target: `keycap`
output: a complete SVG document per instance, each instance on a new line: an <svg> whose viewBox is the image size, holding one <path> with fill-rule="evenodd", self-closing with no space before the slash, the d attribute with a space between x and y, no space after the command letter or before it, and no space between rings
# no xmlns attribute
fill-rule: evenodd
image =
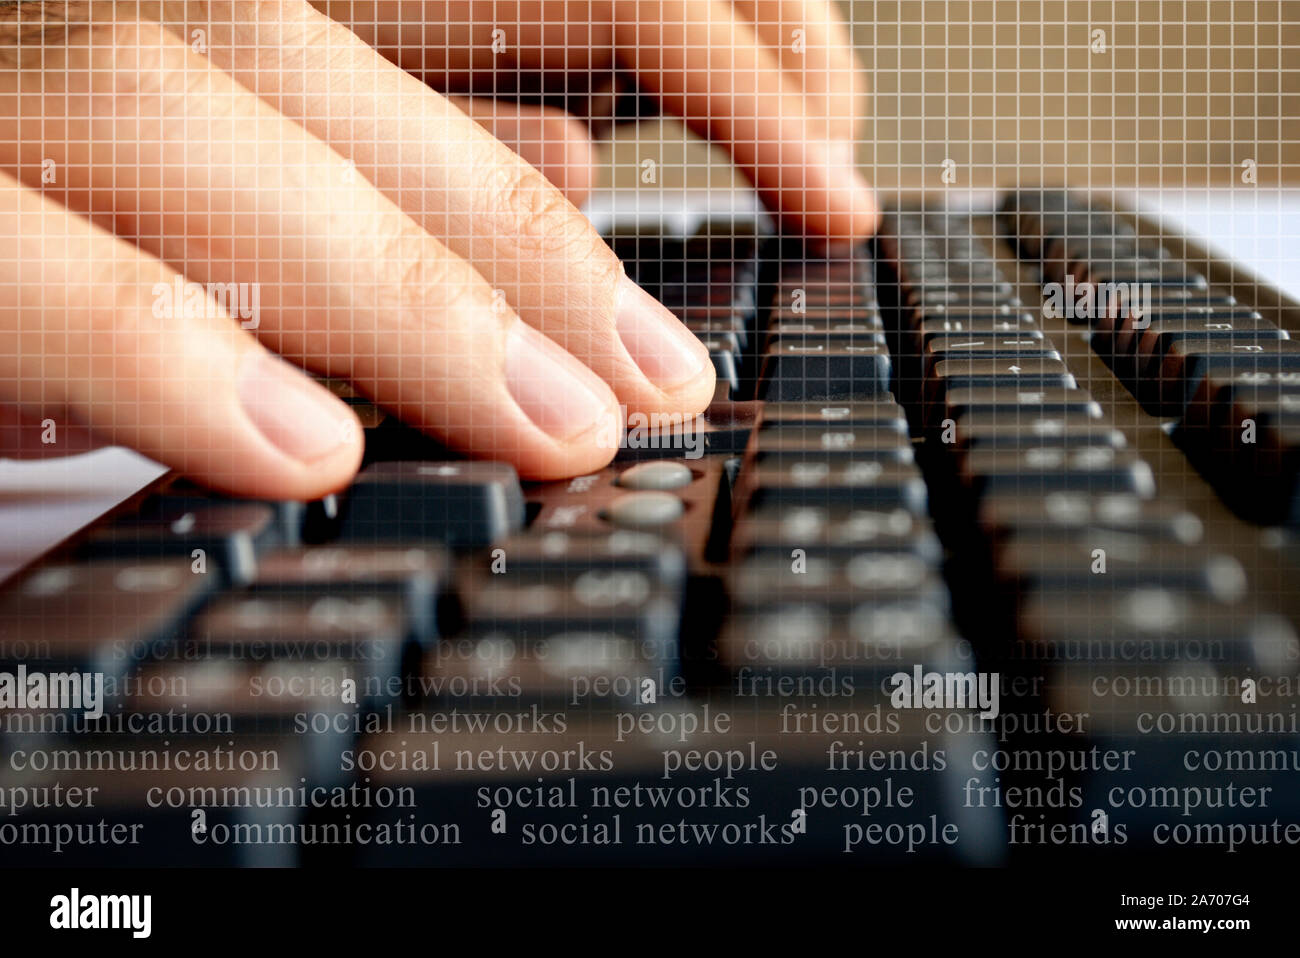
<svg viewBox="0 0 1300 958"><path fill-rule="evenodd" d="M1117 375L1129 381L1135 380L1141 367L1136 363L1137 344L1154 328L1156 332L1165 334L1165 341L1159 345L1159 353L1163 356L1164 349L1173 338L1200 335L1210 338L1231 338L1239 328L1248 334L1254 331L1262 333L1277 327L1263 320L1254 310L1229 308L1201 312L1168 310L1162 309L1137 317L1131 315L1103 320L1096 324L1091 342L1094 350L1110 362ZM1148 354L1156 348L1157 339L1147 349ZM1286 333L1271 338L1287 338Z"/></svg>
<svg viewBox="0 0 1300 958"><path fill-rule="evenodd" d="M1145 500L1131 493L1054 492L1043 496L987 495L980 503L979 522L986 535L991 537L1009 534L1055 539L1084 537L1098 532L1126 534L1148 539L1176 542L1190 545L1200 541L1203 535L1203 522L1193 514L1173 503L1162 499Z"/></svg>
<svg viewBox="0 0 1300 958"><path fill-rule="evenodd" d="M942 556L941 547L928 520L904 508L858 508L840 505L831 507L803 506L776 506L758 509L738 519L732 538L732 552L738 556L754 553L774 555L790 561L794 549L841 557L864 551L909 553L935 564Z"/></svg>
<svg viewBox="0 0 1300 958"><path fill-rule="evenodd" d="M1143 498L1151 498L1155 491L1155 482L1150 466L1133 452L1106 447L1086 447L1075 449L1039 447L1020 450L974 450L962 459L960 470L966 485L977 494L1044 495L1053 492L1131 493Z"/></svg>
<svg viewBox="0 0 1300 958"><path fill-rule="evenodd" d="M570 577L551 574L538 579L517 580L506 575L476 574L463 578L460 589L465 609L465 628L460 637L437 644L425 658L423 672L427 693L437 698L479 700L488 706L501 699L513 704L541 701L557 704L632 703L640 696L642 678L651 678L661 690L678 672L678 631L681 597L650 575L636 569L591 569Z"/></svg>
<svg viewBox="0 0 1300 958"><path fill-rule="evenodd" d="M779 675L801 675L828 671L853 679L855 685L879 685L890 676L920 663L926 671L958 670L960 660L946 613L946 603L938 599L931 600L910 594L891 601L868 602L848 610L833 610L820 600L800 601L795 598L737 610L718 638L718 660L723 667L742 676L755 672ZM936 596L947 593L940 582L929 584Z"/></svg>
<svg viewBox="0 0 1300 958"><path fill-rule="evenodd" d="M1230 343L1235 346L1266 343L1289 339L1289 334L1267 321L1257 316L1253 318L1230 321L1220 319L1206 320L1202 319L1154 320L1143 330L1126 343L1117 341L1119 348L1127 347L1123 355L1132 354L1134 378L1156 373L1173 343L1189 345L1194 342Z"/></svg>
<svg viewBox="0 0 1300 958"><path fill-rule="evenodd" d="M883 324L837 319L833 322L781 321L772 324L769 328L764 349L769 350L778 342L808 345L821 344L831 349L845 346L878 344L883 347L887 344Z"/></svg>
<svg viewBox="0 0 1300 958"><path fill-rule="evenodd" d="M27 667L105 673L106 679L124 676L154 650L172 644L187 618L217 586L216 576L193 573L189 559L163 560L117 560L43 565L0 594L0 653L6 661L27 663Z"/></svg>
<svg viewBox="0 0 1300 958"><path fill-rule="evenodd" d="M728 455L743 452L758 416L760 404L754 401L734 401L729 398L719 398L710 404L703 415L694 417L670 415L632 417L630 427L621 439L616 461L620 463L653 459L699 458L711 454Z"/></svg>
<svg viewBox="0 0 1300 958"><path fill-rule="evenodd" d="M1000 577L1018 583L1022 591L1039 590L1048 593L1067 592L1073 589L1112 591L1153 588L1199 592L1223 602L1240 601L1247 588L1245 573L1239 561L1223 553L1208 552L1199 545L1149 541L1119 533L1100 533L1091 541L1061 541L1016 535L1000 545L996 562Z"/></svg>
<svg viewBox="0 0 1300 958"><path fill-rule="evenodd" d="M878 343L833 345L822 342L807 342L777 338L764 359L760 388L762 397L770 402L875 399L889 394L892 367L888 350Z"/></svg>
<svg viewBox="0 0 1300 958"><path fill-rule="evenodd" d="M933 374L925 380L927 403L931 406L941 405L949 390L1011 389L1026 392L1054 389L1073 389L1077 387L1077 381L1060 359L1031 357L1020 359L944 359L933 366Z"/></svg>
<svg viewBox="0 0 1300 958"><path fill-rule="evenodd" d="M478 461L474 462L403 462L377 463L361 471L348 495L341 531L342 538L352 541L435 541L457 546L483 546L523 526L525 500L514 468L504 463Z"/></svg>
<svg viewBox="0 0 1300 958"><path fill-rule="evenodd" d="M543 532L525 531L501 541L486 564L489 571L500 570L499 574L529 578L537 578L552 574L568 577L590 570L629 570L645 572L666 585L680 584L686 570L686 558L679 547L655 532L630 529L614 529L607 531L588 530L574 533L558 531Z"/></svg>
<svg viewBox="0 0 1300 958"><path fill-rule="evenodd" d="M955 389L946 390L946 406L937 410L956 422L969 415L1017 416L1022 415L1080 415L1096 418L1102 417L1101 407L1086 390L1062 387L1032 388L1023 389L1009 384L1008 386Z"/></svg>
<svg viewBox="0 0 1300 958"><path fill-rule="evenodd" d="M254 578L258 554L279 540L275 513L270 506L257 503L202 504L181 502L154 508L147 514L115 521L91 534L81 549L81 554L88 558L154 558L185 557L204 570L211 562L213 574L221 574L227 584L242 585Z"/></svg>
<svg viewBox="0 0 1300 958"><path fill-rule="evenodd" d="M950 334L928 338L923 353L923 375L934 376L939 363L950 360L958 362L981 360L1000 361L1007 365L1020 365L1026 360L1060 359L1060 355L1048 340L1038 337L1023 337L1012 334L973 335L968 334Z"/></svg>
<svg viewBox="0 0 1300 958"><path fill-rule="evenodd" d="M1149 586L1115 590L1037 593L1026 599L1020 614L1020 636L1027 645L1026 656L1050 661L1064 659L1067 650L1072 661L1095 666L1104 663L1133 667L1137 649L1147 663L1174 662L1193 656L1198 663L1226 663L1271 675L1294 673L1300 646L1293 627L1285 619L1254 605L1217 601L1203 593L1159 586ZM1148 672L1144 686L1158 686L1158 677ZM1108 669L1104 674L1110 677L1123 673Z"/></svg>
<svg viewBox="0 0 1300 958"><path fill-rule="evenodd" d="M804 428L785 427L777 430L760 430L754 444L754 453L758 461L795 459L828 461L871 460L899 462L912 462L914 457L910 438L891 424L884 428L828 426Z"/></svg>
<svg viewBox="0 0 1300 958"><path fill-rule="evenodd" d="M760 430L791 429L804 429L833 426L851 428L893 429L901 433L907 433L907 420L903 409L891 397L877 400L830 404L813 402L788 402L765 404L761 413Z"/></svg>
<svg viewBox="0 0 1300 958"><path fill-rule="evenodd" d="M794 460L769 463L761 462L742 472L742 480L751 487L754 507L766 504L829 506L839 504L878 508L900 507L919 514L925 512L927 497L924 479L914 465L861 460L838 463Z"/></svg>
<svg viewBox="0 0 1300 958"><path fill-rule="evenodd" d="M1140 394L1157 415L1180 416L1207 377L1230 378L1242 373L1300 373L1300 342L1288 340L1253 343L1222 342L1211 340L1180 340L1170 344L1160 364L1158 375L1150 375L1140 384Z"/></svg>
<svg viewBox="0 0 1300 958"><path fill-rule="evenodd" d="M1033 447L1054 447L1105 446L1118 449L1127 445L1124 434L1100 420L1084 414L1074 413L1064 415L1036 414L1029 408L1002 412L969 414L956 423L953 446L960 450L1019 449Z"/></svg>
<svg viewBox="0 0 1300 958"><path fill-rule="evenodd" d="M384 546L330 545L302 549L274 551L264 556L255 579L250 585L252 591L306 597L323 594L350 595L393 594L403 598L405 613L417 639L422 642L432 641L439 633L440 603L444 600L451 564L449 555L439 546Z"/></svg>
<svg viewBox="0 0 1300 958"><path fill-rule="evenodd" d="M179 655L185 659L232 659L236 661L278 661L290 663L290 671L302 664L340 660L351 662L362 678L358 691L387 689L402 677L403 658L413 638L401 596L319 593L309 598L266 594L251 596L235 595L217 598L198 615L189 629L185 649Z"/></svg>
<svg viewBox="0 0 1300 958"><path fill-rule="evenodd" d="M1231 506L1242 515L1262 524L1275 524L1300 516L1300 394L1300 387L1236 385L1221 388L1212 401L1190 403L1179 429L1179 440L1201 470L1215 484Z"/></svg>

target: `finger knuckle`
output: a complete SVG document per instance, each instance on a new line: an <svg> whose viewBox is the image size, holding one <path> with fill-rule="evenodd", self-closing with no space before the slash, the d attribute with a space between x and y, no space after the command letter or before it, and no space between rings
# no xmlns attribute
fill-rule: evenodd
<svg viewBox="0 0 1300 958"><path fill-rule="evenodd" d="M518 243L547 258L561 258L567 261L591 259L599 241L585 220L565 197L540 172L522 163L507 165L496 165L486 175L485 192L494 208L501 213L505 235L514 237Z"/></svg>

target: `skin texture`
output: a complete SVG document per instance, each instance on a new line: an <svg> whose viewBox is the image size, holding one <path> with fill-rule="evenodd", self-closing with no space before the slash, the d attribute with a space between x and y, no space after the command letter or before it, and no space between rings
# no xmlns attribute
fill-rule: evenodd
<svg viewBox="0 0 1300 958"><path fill-rule="evenodd" d="M130 445L204 483L234 494L306 499L345 487L360 460L362 437L353 413L298 371L304 368L337 378L456 449L512 462L526 478L555 478L593 471L609 461L624 413L699 413L712 396L714 375L706 355L678 321L624 279L621 265L575 208L595 182L594 146L584 121L553 106L493 99L483 92L579 92L617 69L635 75L643 90L728 149L772 208L815 239L859 238L876 227L875 201L848 165L861 91L843 23L825 0L477 3L401 0L313 7L303 1L27 4L0 9L0 275L11 294L0 308L0 455L67 453L99 440ZM257 321L245 323L229 303L205 301L190 309L158 295L185 283L258 290ZM50 417L66 427L57 445L33 444L30 433ZM506 24L504 49L493 50L493 24ZM804 31L801 51L790 47L791 22Z"/></svg>

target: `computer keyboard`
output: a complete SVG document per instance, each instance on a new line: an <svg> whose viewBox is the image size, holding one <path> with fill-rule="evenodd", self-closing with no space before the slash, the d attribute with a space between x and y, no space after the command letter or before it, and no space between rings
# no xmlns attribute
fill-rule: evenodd
<svg viewBox="0 0 1300 958"><path fill-rule="evenodd" d="M1300 663L1296 477L1300 470L1299 308L1188 243L1081 193L1011 192L997 208L960 210L917 199L892 210L872 244L820 259L751 218L711 218L687 237L618 221L606 237L628 271L706 342L719 377L715 401L699 422L635 424L611 467L566 481L522 484L508 464L459 460L336 382L367 428L366 465L347 493L316 503L230 501L169 477L7 586L0 596L0 671L102 673L103 716L13 704L0 712L0 843L10 864L683 864L1141 861L1271 857L1300 843Z"/></svg>

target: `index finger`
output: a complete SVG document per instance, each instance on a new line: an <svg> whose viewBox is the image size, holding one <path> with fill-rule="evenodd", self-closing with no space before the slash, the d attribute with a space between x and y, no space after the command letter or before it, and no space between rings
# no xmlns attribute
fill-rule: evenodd
<svg viewBox="0 0 1300 958"><path fill-rule="evenodd" d="M793 87L774 54L760 42L753 26L737 16L725 0L614 0L616 54L622 63L637 74L638 81L695 130L724 146L752 181L768 207L805 232L834 240L856 240L872 234L880 216L874 195L841 143L826 140L820 121L808 116L801 91Z"/></svg>

